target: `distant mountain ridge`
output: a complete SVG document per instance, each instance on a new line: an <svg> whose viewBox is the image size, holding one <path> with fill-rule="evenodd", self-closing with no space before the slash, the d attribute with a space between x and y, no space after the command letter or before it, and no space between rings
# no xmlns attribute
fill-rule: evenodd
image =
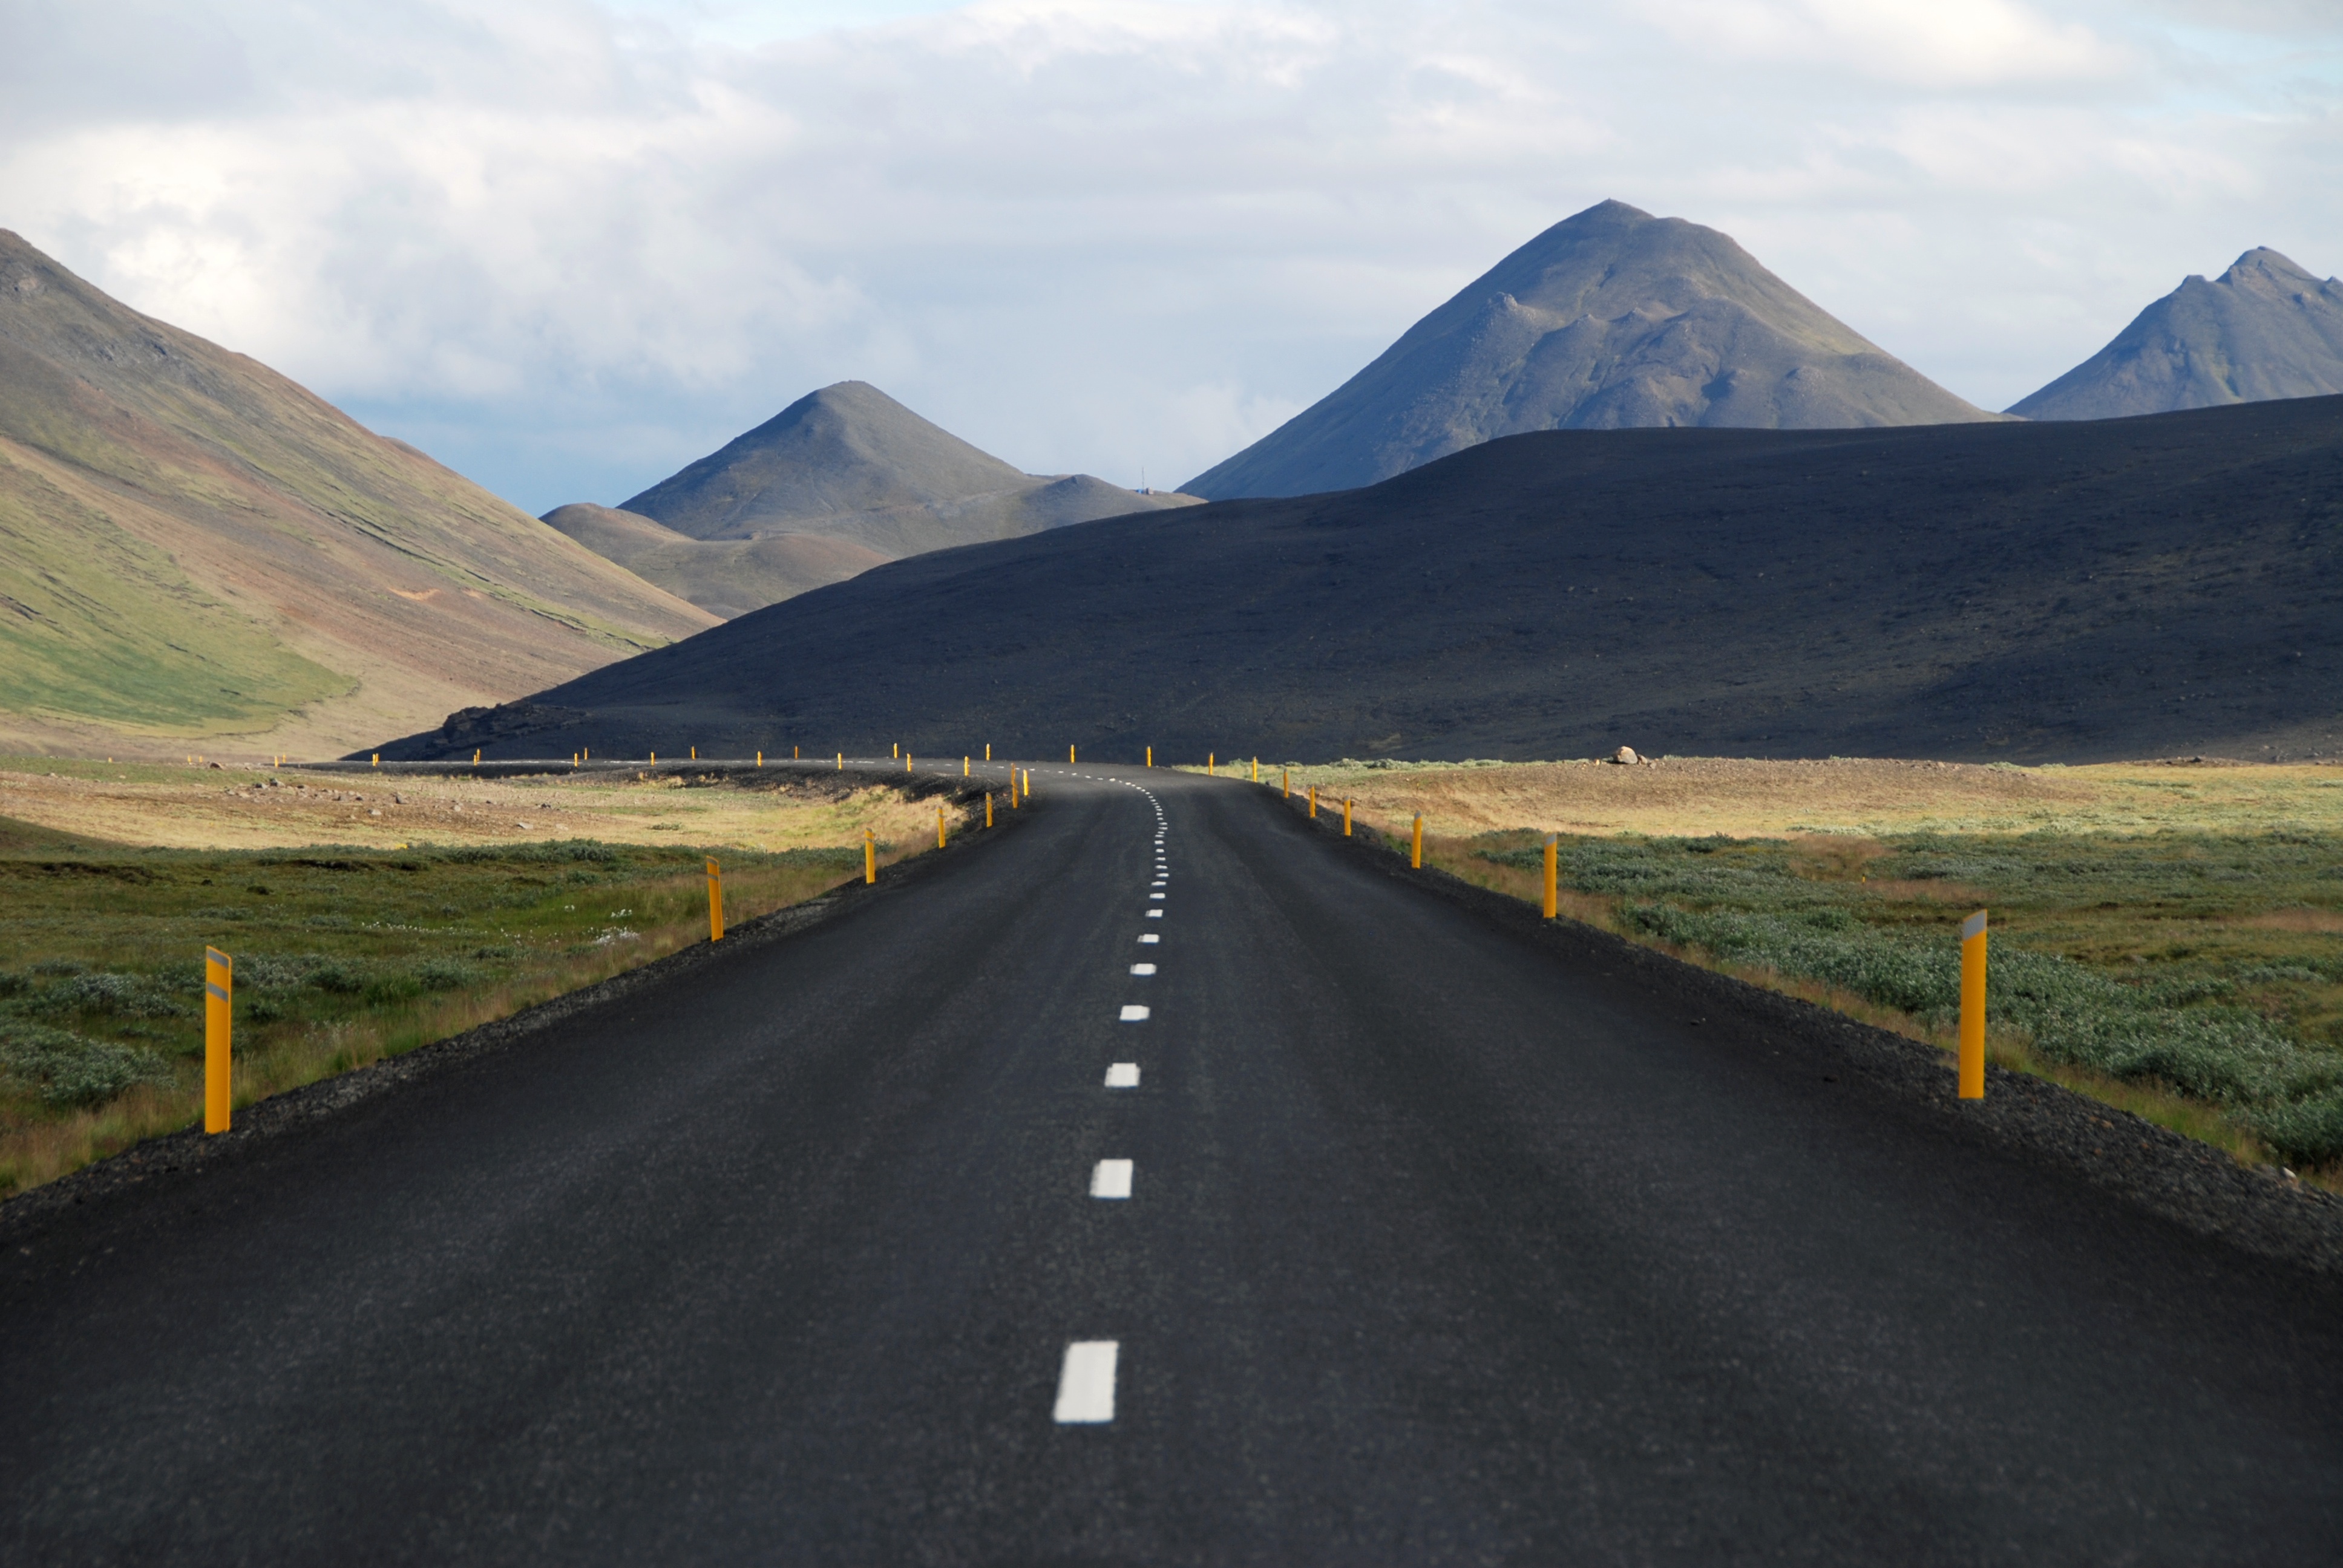
<svg viewBox="0 0 2343 1568"><path fill-rule="evenodd" d="M2259 247L2247 251L2216 281L2193 274L2170 294L2152 303L2096 355L2010 407L2011 414L2045 420L2110 418L2237 403L2343 393L2343 281L2318 278L2277 251Z"/></svg>
<svg viewBox="0 0 2343 1568"><path fill-rule="evenodd" d="M1815 428L1966 422L1997 418L1931 382L1807 300L1719 231L1607 200L1547 229L1418 322L1357 376L1278 429L1182 487L1206 498L1304 494L1367 485L1496 437L1536 430L1677 426Z"/></svg>
<svg viewBox="0 0 2343 1568"><path fill-rule="evenodd" d="M176 750L337 752L403 722L521 693L711 626L709 615L623 571L402 443L378 437L267 367L122 306L13 233L0 230L0 746L31 749Z"/></svg>
<svg viewBox="0 0 2343 1568"><path fill-rule="evenodd" d="M1124 514L1196 504L1194 496L1129 491L1087 475L1031 476L945 431L867 383L849 380L811 392L764 423L613 508L572 505L546 514L544 520L662 587L728 618L901 557Z"/></svg>

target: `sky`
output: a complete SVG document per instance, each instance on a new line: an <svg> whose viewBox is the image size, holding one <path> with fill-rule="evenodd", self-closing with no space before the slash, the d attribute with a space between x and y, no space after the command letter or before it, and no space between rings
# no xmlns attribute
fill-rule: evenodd
<svg viewBox="0 0 2343 1568"><path fill-rule="evenodd" d="M1639 0L1634 5L866 0L0 0L0 222L131 306L256 357L528 509L625 498L824 384L859 377L1021 468L1166 487L1195 475L1338 386L1419 317L1544 227L1606 197L1721 228L1821 307L1965 398L2001 408L2089 356L2154 297L2267 244L2325 277L2343 268L2343 2L2311 0Z"/></svg>

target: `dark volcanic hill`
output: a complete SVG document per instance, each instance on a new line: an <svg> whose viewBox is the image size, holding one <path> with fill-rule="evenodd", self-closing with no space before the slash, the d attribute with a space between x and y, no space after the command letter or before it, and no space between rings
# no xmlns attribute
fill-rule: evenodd
<svg viewBox="0 0 2343 1568"><path fill-rule="evenodd" d="M1718 231L1608 200L1547 229L1423 319L1351 380L1267 437L1182 487L1209 498L1296 495L1363 486L1496 437L1531 431L1659 427L1818 428L1963 422L1996 418L1929 381L1814 305Z"/></svg>
<svg viewBox="0 0 2343 1568"><path fill-rule="evenodd" d="M2343 750L2343 397L2089 423L2002 423L1820 432L1701 430L1540 433L1491 442L1365 490L1128 518L898 561L550 690L541 700L567 711L503 710L494 756L765 750L963 752L991 743L1007 755L1159 756L1545 758L1609 751L2083 760L2199 750L2264 758ZM408 758L452 753L449 739L429 732L386 749Z"/></svg>
<svg viewBox="0 0 2343 1568"><path fill-rule="evenodd" d="M2249 249L2217 281L2192 274L2174 292L2149 305L2100 352L2013 407L2009 412L2033 419L2097 419L2262 400L2343 394L2343 281L2318 278L2272 249Z"/></svg>
<svg viewBox="0 0 2343 1568"><path fill-rule="evenodd" d="M1196 504L1194 496L1128 491L1087 475L1030 476L939 427L866 383L847 380L809 394L771 419L613 509L580 503L557 508L543 519L673 594L728 618L903 556L1123 514Z"/></svg>

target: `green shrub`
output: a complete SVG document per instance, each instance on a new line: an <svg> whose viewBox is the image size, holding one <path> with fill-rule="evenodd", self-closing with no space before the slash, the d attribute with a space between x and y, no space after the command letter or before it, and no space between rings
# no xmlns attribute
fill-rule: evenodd
<svg viewBox="0 0 2343 1568"><path fill-rule="evenodd" d="M423 989L435 991L457 990L476 983L480 978L480 972L473 967L452 960L431 959L420 963L416 971L416 978Z"/></svg>
<svg viewBox="0 0 2343 1568"><path fill-rule="evenodd" d="M109 1100L139 1082L168 1082L173 1076L169 1066L152 1051L104 1040L92 1040L63 1030L0 1020L0 1072L53 1106L84 1106Z"/></svg>
<svg viewBox="0 0 2343 1568"><path fill-rule="evenodd" d="M85 1011L133 1018L166 1018L186 1016L194 1010L190 1002L156 977L102 971L74 975L46 987L34 999L35 1010L52 1016Z"/></svg>

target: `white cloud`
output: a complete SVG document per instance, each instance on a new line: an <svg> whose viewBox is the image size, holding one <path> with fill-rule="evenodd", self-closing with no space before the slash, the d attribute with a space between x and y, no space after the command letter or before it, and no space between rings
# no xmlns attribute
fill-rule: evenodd
<svg viewBox="0 0 2343 1568"><path fill-rule="evenodd" d="M1652 13L1680 47L1774 65L1844 70L1895 85L1936 88L1999 87L2023 84L2089 82L2116 78L2137 65L2133 52L2078 22L2056 20L2012 0L1656 0Z"/></svg>
<svg viewBox="0 0 2343 1568"><path fill-rule="evenodd" d="M1605 196L1725 228L1799 289L1966 397L2006 405L2093 350L2153 296L2264 242L2323 272L2343 268L2343 213L2323 196L2343 156L2343 39L2329 10L2266 0L2232 25L2211 5L2085 0L1677 0L1627 12L1495 0L1447 4L892 3L875 12L820 0L391 0L357 8L245 0L166 6L18 0L0 48L0 219L134 304L263 358L529 506L622 498L821 383L859 376L1030 469L1183 479L1332 387L1435 303L1540 228Z"/></svg>

